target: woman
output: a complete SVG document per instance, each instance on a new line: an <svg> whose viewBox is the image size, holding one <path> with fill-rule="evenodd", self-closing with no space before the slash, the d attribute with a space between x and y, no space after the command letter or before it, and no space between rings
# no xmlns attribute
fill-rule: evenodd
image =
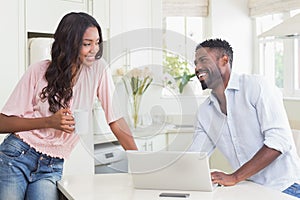
<svg viewBox="0 0 300 200"><path fill-rule="evenodd" d="M51 61L45 60L31 65L14 90L0 114L0 133L11 133L3 142L0 147L0 199L58 199L56 182L61 179L64 159L68 158L72 150L79 140L79 136L74 133L74 119L71 112L76 109L92 110L93 102L98 97L105 111L107 120L113 132L120 142L124 149L137 149L129 128L119 112L113 112L112 99L114 88L110 72L101 58L102 54L102 41L101 28L94 18L85 13L76 13L72 12L65 15L60 22L54 35L54 40L51 53Z"/></svg>

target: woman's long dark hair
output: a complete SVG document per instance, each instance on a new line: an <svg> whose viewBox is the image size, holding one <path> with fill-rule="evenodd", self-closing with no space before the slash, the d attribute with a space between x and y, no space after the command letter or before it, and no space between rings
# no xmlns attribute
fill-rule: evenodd
<svg viewBox="0 0 300 200"><path fill-rule="evenodd" d="M45 74L45 78L48 84L42 91L40 95L42 100L48 100L49 104L49 111L54 113L61 108L65 108L69 107L69 103L71 99L73 94L72 87L73 87L72 82L73 76L75 76L79 70L81 63L79 56L80 50L82 46L82 42L83 36L88 27L97 27L99 34L99 50L96 55L96 59L100 59L102 57L103 49L103 42L101 29L99 25L95 19L91 16L85 13L80 12L78 13L72 12L65 15L60 22L55 32L54 37L54 42L52 46L51 52L51 56L52 60ZM76 72L72 74L72 66L76 66Z"/></svg>

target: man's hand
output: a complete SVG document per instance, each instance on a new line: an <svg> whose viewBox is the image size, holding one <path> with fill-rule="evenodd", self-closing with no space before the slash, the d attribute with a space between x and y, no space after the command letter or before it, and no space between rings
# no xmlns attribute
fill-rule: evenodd
<svg viewBox="0 0 300 200"><path fill-rule="evenodd" d="M235 176L231 174L226 174L222 172L214 171L216 172L212 172L211 175L212 182L215 184L217 184L225 186L232 186L238 183L237 182L237 181Z"/></svg>
<svg viewBox="0 0 300 200"><path fill-rule="evenodd" d="M226 174L222 172L213 172L212 171L211 176L213 183L217 183L221 185L227 186L231 186L236 184L241 181L243 181L257 173L264 168L274 161L277 157L281 155L281 152L271 148L265 145L263 145L261 149L247 162L241 166L238 170L231 174Z"/></svg>

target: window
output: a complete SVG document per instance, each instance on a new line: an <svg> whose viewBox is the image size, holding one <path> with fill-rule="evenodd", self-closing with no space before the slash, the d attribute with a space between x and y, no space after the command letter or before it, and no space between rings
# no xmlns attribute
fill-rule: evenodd
<svg viewBox="0 0 300 200"><path fill-rule="evenodd" d="M178 56L187 63L187 66L191 74L194 73L194 53L193 49L195 49L196 45L202 40L203 36L203 17L173 16L165 16L163 25L164 24L163 28L165 32L170 31L177 33L175 37L166 36L163 42L164 49L165 49L168 55ZM195 77L191 79L190 83L193 89L192 94L188 95L198 94L202 94L202 90L198 81ZM163 91L163 96L167 96L174 95L174 92L178 94L178 91L169 91L165 89ZM185 87L184 90L188 90Z"/></svg>
<svg viewBox="0 0 300 200"><path fill-rule="evenodd" d="M281 89L285 97L300 97L300 44L300 40L299 36L291 35L285 36L279 36L267 37L259 38L259 67L258 72L261 74L266 76ZM284 21L284 19L294 15L300 12L300 10L294 10L294 11L283 13L270 15L256 18L256 27L258 35L265 32Z"/></svg>
<svg viewBox="0 0 300 200"><path fill-rule="evenodd" d="M203 19L208 16L208 10L209 0L162 0L163 26L164 33L163 46L164 55L163 62L168 69L172 69L173 65L175 73L169 73L171 70L166 70L164 75L166 75L163 79L164 85L171 85L171 87L164 87L163 92L163 96L177 96L178 92L184 94L184 96L190 95L194 96L202 93L201 85L197 79L191 75L194 74L194 51L193 51L198 43L202 40L204 32L203 29ZM177 84L179 90L175 90ZM176 73L176 81L174 77Z"/></svg>
<svg viewBox="0 0 300 200"><path fill-rule="evenodd" d="M201 41L203 36L202 21L202 17L166 17L165 20L165 29L170 30L177 32L194 41L197 42Z"/></svg>

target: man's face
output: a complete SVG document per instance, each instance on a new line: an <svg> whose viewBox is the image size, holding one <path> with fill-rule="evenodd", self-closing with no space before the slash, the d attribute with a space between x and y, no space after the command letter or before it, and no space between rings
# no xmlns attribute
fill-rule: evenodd
<svg viewBox="0 0 300 200"><path fill-rule="evenodd" d="M208 48L201 48L196 51L195 56L195 62L194 60L195 66L195 73L199 80L201 84L203 90L208 89L206 88L213 89L218 85L223 84L221 76L221 73L219 68L218 55L216 50L211 50Z"/></svg>

